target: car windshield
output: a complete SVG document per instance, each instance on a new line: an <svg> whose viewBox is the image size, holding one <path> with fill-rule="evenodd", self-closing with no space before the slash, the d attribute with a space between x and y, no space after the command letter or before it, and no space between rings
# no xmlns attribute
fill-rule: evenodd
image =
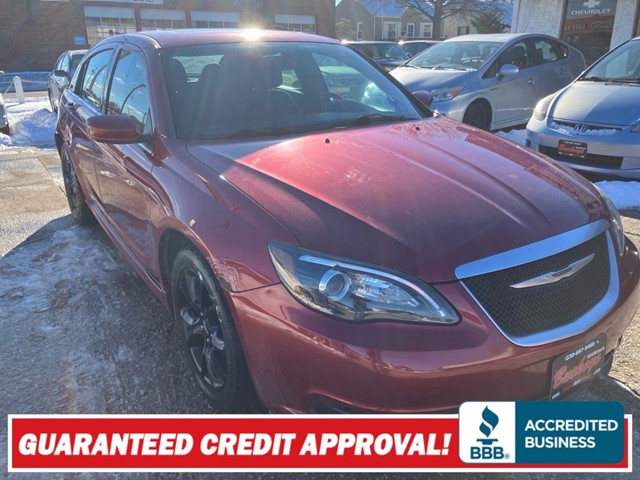
<svg viewBox="0 0 640 480"><path fill-rule="evenodd" d="M604 81L613 82L636 83L640 83L640 40L633 40L623 45L617 49L606 55L592 66L579 80L582 81Z"/></svg>
<svg viewBox="0 0 640 480"><path fill-rule="evenodd" d="M382 123L419 119L424 115L415 100L410 98L381 72L349 48L341 45L310 43L273 42L269 43L217 44L166 49L162 53L166 78L177 136L186 139L217 139L263 137L296 134Z"/></svg>
<svg viewBox="0 0 640 480"><path fill-rule="evenodd" d="M404 50L396 44L390 43L371 43L367 44L352 44L352 46L369 57L377 61L402 61L408 58Z"/></svg>
<svg viewBox="0 0 640 480"><path fill-rule="evenodd" d="M444 42L433 46L422 52L407 62L406 66L417 68L452 70L474 70L483 66L487 61L503 44L496 42L450 41L452 42Z"/></svg>

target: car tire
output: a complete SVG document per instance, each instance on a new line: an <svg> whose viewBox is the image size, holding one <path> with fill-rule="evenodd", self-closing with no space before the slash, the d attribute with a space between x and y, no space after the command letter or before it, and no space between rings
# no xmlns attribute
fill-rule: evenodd
<svg viewBox="0 0 640 480"><path fill-rule="evenodd" d="M212 403L216 412L233 413L244 412L259 405L249 374L238 334L220 287L203 256L196 249L186 248L177 254L173 263L171 278L171 289L173 310L180 342L186 354L188 365L198 385Z"/></svg>
<svg viewBox="0 0 640 480"><path fill-rule="evenodd" d="M463 122L474 127L484 130L488 130L491 122L491 113L488 107L484 103L476 101L469 106L466 111L463 118Z"/></svg>
<svg viewBox="0 0 640 480"><path fill-rule="evenodd" d="M78 179L75 168L72 162L68 149L63 145L60 151L61 162L65 191L71 214L75 221L80 225L87 225L93 223L94 218L86 202L86 198Z"/></svg>
<svg viewBox="0 0 640 480"><path fill-rule="evenodd" d="M1 133L8 136L10 135L10 127L8 123L7 125L1 128L0 129L0 133Z"/></svg>

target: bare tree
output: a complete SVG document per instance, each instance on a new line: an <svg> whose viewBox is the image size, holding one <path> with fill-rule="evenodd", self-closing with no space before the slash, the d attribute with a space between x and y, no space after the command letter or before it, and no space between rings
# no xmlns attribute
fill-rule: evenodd
<svg viewBox="0 0 640 480"><path fill-rule="evenodd" d="M441 26L443 20L452 17L471 19L476 17L492 8L498 3L505 4L504 0L392 0L400 6L406 8L411 8L415 10L432 21L433 25L433 37L438 39L442 37Z"/></svg>

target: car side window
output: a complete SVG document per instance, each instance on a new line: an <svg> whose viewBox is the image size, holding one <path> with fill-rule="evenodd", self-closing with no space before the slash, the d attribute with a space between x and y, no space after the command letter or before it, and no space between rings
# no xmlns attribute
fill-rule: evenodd
<svg viewBox="0 0 640 480"><path fill-rule="evenodd" d="M55 62L53 70L60 70L62 62L65 56L63 53Z"/></svg>
<svg viewBox="0 0 640 480"><path fill-rule="evenodd" d="M484 79L494 77L498 74L501 67L506 64L512 64L517 66L521 70L530 66L527 51L526 41L522 41L518 42L510 47L500 55L483 76Z"/></svg>
<svg viewBox="0 0 640 480"><path fill-rule="evenodd" d="M568 55L568 49L563 45L550 39L533 39L532 43L531 64L534 65L538 65L552 62L566 58Z"/></svg>
<svg viewBox="0 0 640 480"><path fill-rule="evenodd" d="M107 106L107 113L129 115L133 120L138 134L141 138L141 142L150 148L151 135L153 130L151 118L149 95L145 70L145 60L141 53L134 52L127 50L120 50L112 77Z"/></svg>
<svg viewBox="0 0 640 480"><path fill-rule="evenodd" d="M78 94L83 98L93 105L96 109L101 110L104 89L107 79L107 72L110 59L113 51L111 50L105 50L96 54L89 59L85 65L82 78L79 83L80 86Z"/></svg>
<svg viewBox="0 0 640 480"><path fill-rule="evenodd" d="M70 69L69 59L69 55L64 55L60 64L59 69L68 73L69 73Z"/></svg>

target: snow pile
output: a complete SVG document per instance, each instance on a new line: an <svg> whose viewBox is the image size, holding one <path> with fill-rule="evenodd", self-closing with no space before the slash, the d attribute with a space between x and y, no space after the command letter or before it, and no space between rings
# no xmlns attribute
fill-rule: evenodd
<svg viewBox="0 0 640 480"><path fill-rule="evenodd" d="M25 104L20 104L15 100L6 100L5 104L7 108L8 117L12 134L10 137L0 133L0 148L11 146L54 146L54 131L57 118L55 113L48 110L49 104L47 97L27 97Z"/></svg>
<svg viewBox="0 0 640 480"><path fill-rule="evenodd" d="M595 184L608 195L618 209L625 209L640 208L640 182L634 181L629 182L621 181L602 181Z"/></svg>
<svg viewBox="0 0 640 480"><path fill-rule="evenodd" d="M525 145L526 137L526 129L514 130L507 132L500 131L495 134L498 136L510 140L521 145Z"/></svg>

